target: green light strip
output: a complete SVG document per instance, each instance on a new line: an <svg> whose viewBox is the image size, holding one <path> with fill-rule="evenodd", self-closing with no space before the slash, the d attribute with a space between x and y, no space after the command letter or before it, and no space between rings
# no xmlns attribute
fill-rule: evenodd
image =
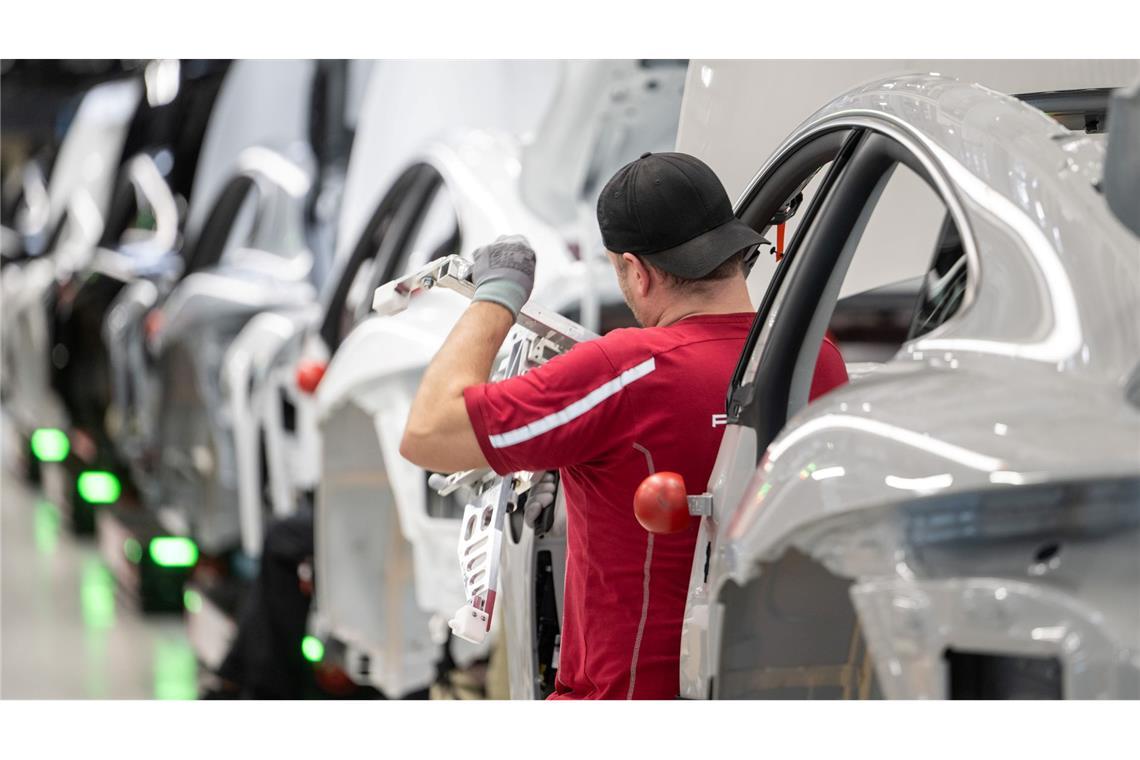
<svg viewBox="0 0 1140 760"><path fill-rule="evenodd" d="M324 645L318 638L307 634L303 639L301 648L303 656L311 663L318 663L323 659L324 653Z"/></svg>
<svg viewBox="0 0 1140 760"><path fill-rule="evenodd" d="M58 539L60 520L59 513L54 504L45 500L38 500L35 505L34 518L34 535L36 548L42 556L49 556L54 553Z"/></svg>
<svg viewBox="0 0 1140 760"><path fill-rule="evenodd" d="M124 543L124 554L129 561L136 564L142 559L142 551L141 546L137 540L133 538L128 538Z"/></svg>
<svg viewBox="0 0 1140 760"><path fill-rule="evenodd" d="M197 663L192 649L186 642L171 642L159 640L156 644L153 661L154 685L154 698L160 700L193 700L198 696L197 679Z"/></svg>
<svg viewBox="0 0 1140 760"><path fill-rule="evenodd" d="M107 629L113 626L115 621L115 582L109 571L96 559L92 558L84 562L80 582L80 598L82 615L85 627L88 632Z"/></svg>
<svg viewBox="0 0 1140 760"><path fill-rule="evenodd" d="M66 459L70 451L69 439L63 431L52 428L43 428L33 431L30 440L30 447L34 456L41 462L60 462Z"/></svg>
<svg viewBox="0 0 1140 760"><path fill-rule="evenodd" d="M195 543L189 538L168 536L153 538L149 544L149 554L152 561L157 565L164 567L192 567L198 560L198 549Z"/></svg>
<svg viewBox="0 0 1140 760"><path fill-rule="evenodd" d="M121 485L119 479L112 473L104 471L84 471L77 478L77 489L80 497L90 504L112 504L117 501L121 493Z"/></svg>
<svg viewBox="0 0 1140 760"><path fill-rule="evenodd" d="M201 611L203 604L201 595L195 589L187 588L184 592L183 599L185 609L192 614L196 614Z"/></svg>

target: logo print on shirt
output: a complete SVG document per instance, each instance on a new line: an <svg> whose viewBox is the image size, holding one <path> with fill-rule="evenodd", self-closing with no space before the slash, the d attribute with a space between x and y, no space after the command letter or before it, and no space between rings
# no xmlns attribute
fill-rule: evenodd
<svg viewBox="0 0 1140 760"><path fill-rule="evenodd" d="M727 425L727 414L722 413L718 414L712 414L712 427L714 428Z"/></svg>

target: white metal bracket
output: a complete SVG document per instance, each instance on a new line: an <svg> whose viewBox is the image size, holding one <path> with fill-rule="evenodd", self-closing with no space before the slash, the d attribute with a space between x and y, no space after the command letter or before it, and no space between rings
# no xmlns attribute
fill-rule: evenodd
<svg viewBox="0 0 1140 760"><path fill-rule="evenodd" d="M705 493L698 495L689 495L687 498L689 511L689 515L703 517L711 517L713 513L713 497L711 493Z"/></svg>

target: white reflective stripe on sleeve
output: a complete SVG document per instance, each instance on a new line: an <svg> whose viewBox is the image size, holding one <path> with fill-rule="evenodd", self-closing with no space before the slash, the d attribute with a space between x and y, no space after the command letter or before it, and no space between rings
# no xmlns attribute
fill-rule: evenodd
<svg viewBox="0 0 1140 760"><path fill-rule="evenodd" d="M623 388L653 372L655 368L655 360L651 358L623 372L618 376L592 391L585 396L560 410L531 423L503 433L489 436L489 440L493 448L498 449L507 447L530 440L570 422L586 413L617 393Z"/></svg>

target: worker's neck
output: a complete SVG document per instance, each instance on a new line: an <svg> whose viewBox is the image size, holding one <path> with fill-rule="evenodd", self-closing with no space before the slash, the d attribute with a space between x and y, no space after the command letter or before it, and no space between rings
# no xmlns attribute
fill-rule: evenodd
<svg viewBox="0 0 1140 760"><path fill-rule="evenodd" d="M661 327L670 325L692 316L749 312L755 311L744 278L734 278L720 283L710 283L703 289L679 297L670 301L662 310L657 320L651 326Z"/></svg>

